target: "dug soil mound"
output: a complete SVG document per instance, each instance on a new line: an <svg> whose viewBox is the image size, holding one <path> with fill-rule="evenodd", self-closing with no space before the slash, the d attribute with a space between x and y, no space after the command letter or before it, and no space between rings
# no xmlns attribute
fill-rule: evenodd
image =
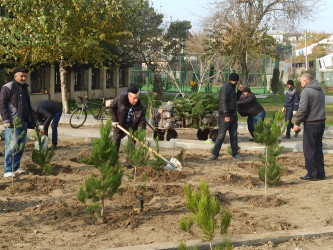
<svg viewBox="0 0 333 250"><path fill-rule="evenodd" d="M165 170L155 171L149 166L137 169L136 182L133 182L134 169L125 169L121 186L112 199L106 202L106 223L102 224L91 214L85 214L86 205L76 199L79 189L90 175L99 173L93 166L81 163L81 159L92 151L92 143L77 141L61 140L52 162L54 173L48 176L41 175L37 166L31 160L33 142L28 142L22 161L21 167L29 171L28 175L20 175L12 182L12 178L0 178L0 247L12 249L20 248L35 249L53 249L57 248L74 249L110 248L174 241L176 246L181 239L190 240L199 239L181 231L179 225L180 218L188 214L184 202L184 186L189 185L198 187L201 179L205 180L212 194L218 199L222 206L229 207L232 212L232 220L229 230L229 235L252 234L282 231L323 228L333 226L332 194L333 184L333 155L325 155L326 180L313 182L299 180L306 172L304 168L304 159L302 153L284 153L279 156L278 162L282 167L281 183L275 187L268 188L266 198L263 182L258 179L258 152L240 151L244 161L236 161L224 150L217 161L207 161L211 150L194 149L186 150L182 172ZM160 153L168 159L179 154L180 149L161 149ZM121 163L125 163L125 155L121 151L120 156ZM140 209L141 203L139 197L143 199L143 209ZM3 152L3 142L0 142L0 148ZM1 156L1 166L5 159Z"/></svg>

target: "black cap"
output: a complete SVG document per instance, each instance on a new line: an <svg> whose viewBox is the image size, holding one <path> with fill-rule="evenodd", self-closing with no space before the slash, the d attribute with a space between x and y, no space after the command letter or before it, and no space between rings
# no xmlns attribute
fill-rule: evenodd
<svg viewBox="0 0 333 250"><path fill-rule="evenodd" d="M22 67L18 67L14 69L13 74L14 75L19 72L27 73L30 71L26 68Z"/></svg>
<svg viewBox="0 0 333 250"><path fill-rule="evenodd" d="M229 81L239 81L239 77L237 73L231 73L229 77Z"/></svg>
<svg viewBox="0 0 333 250"><path fill-rule="evenodd" d="M287 85L291 85L294 86L294 81L292 80L288 80L287 83Z"/></svg>
<svg viewBox="0 0 333 250"><path fill-rule="evenodd" d="M249 87L245 87L243 90L243 92L246 92L251 93L251 89Z"/></svg>
<svg viewBox="0 0 333 250"><path fill-rule="evenodd" d="M130 85L129 83L128 89L128 93L130 93L137 94L139 90L138 86L136 84L132 83Z"/></svg>

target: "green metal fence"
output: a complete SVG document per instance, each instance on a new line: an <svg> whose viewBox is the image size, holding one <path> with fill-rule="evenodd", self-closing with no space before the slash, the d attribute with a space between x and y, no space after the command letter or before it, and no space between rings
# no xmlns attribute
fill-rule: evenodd
<svg viewBox="0 0 333 250"><path fill-rule="evenodd" d="M165 70L159 72L157 76L165 92L179 92L173 80L170 76L171 73L175 78L177 83L182 91L187 92L187 93L198 90L194 88L198 83L197 77L204 73L202 72L199 61L199 56L192 55L190 56L179 56L175 58L171 64L167 65L166 62L162 63L160 68L164 68ZM268 56L263 56L259 58L248 59L252 61L249 65L250 71L248 79L248 84L251 88L255 89L260 93L267 93L267 81L272 75L274 68L279 62ZM218 91L224 82L228 80L229 75L232 70L230 65L222 65L214 62L210 68L211 69L205 71L207 77L216 75L216 77L211 78L204 81L200 89L200 92L204 92L213 93ZM132 74L131 78L133 82L143 87L143 89L152 88L154 79L154 74L148 69L142 68L142 65L136 65L132 70ZM170 66L172 73L166 70ZM241 77L241 72L237 72Z"/></svg>

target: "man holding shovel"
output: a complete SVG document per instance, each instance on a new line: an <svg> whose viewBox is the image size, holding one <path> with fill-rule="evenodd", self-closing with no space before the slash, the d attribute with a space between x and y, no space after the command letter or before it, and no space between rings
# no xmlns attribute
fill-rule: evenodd
<svg viewBox="0 0 333 250"><path fill-rule="evenodd" d="M127 134L117 127L118 124L127 130L132 129L134 131L138 130L139 125L142 129L146 129L146 117L145 119L146 112L146 108L144 104L140 101L139 96L139 89L134 83L129 85L127 93L121 94L114 98L110 105L110 116L112 117L113 133L113 138L116 142L117 150L119 151L121 140ZM126 163L127 168L131 168L130 164Z"/></svg>

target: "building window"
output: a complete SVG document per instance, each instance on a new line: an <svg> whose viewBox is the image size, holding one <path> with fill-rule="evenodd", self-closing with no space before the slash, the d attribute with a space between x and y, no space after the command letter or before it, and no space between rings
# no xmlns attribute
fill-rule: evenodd
<svg viewBox="0 0 333 250"><path fill-rule="evenodd" d="M109 68L108 68L106 72L106 88L110 88L114 87L113 76L114 78L114 73L113 69Z"/></svg>
<svg viewBox="0 0 333 250"><path fill-rule="evenodd" d="M95 89L101 89L100 74L100 69L98 68L93 68L92 71L92 87L93 91Z"/></svg>
<svg viewBox="0 0 333 250"><path fill-rule="evenodd" d="M86 87L85 89L84 78L84 70L80 67L79 67L75 69L74 74L74 90L76 91L80 91L88 89Z"/></svg>

